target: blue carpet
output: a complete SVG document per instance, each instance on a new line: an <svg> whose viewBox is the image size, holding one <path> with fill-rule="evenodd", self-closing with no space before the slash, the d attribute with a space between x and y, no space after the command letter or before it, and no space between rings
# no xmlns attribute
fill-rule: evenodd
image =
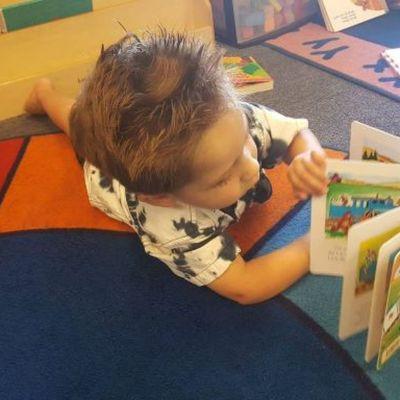
<svg viewBox="0 0 400 400"><path fill-rule="evenodd" d="M334 277L309 275L287 291L284 295L300 308L327 333L339 343L343 348L359 365L388 400L400 400L400 388L398 382L400 374L400 353L393 357L387 364L382 371L375 371L376 360L367 365L364 360L364 356L366 341L366 332L361 333L343 342L338 341L338 329L342 279ZM264 254L287 244L308 231L310 222L310 201L281 229L279 230L263 246L256 255Z"/></svg>
<svg viewBox="0 0 400 400"><path fill-rule="evenodd" d="M165 399L172 400L233 400L340 399L358 400L381 399L398 400L400 396L398 384L400 357L396 357L379 373L363 363L364 333L338 345L336 340L341 279L309 275L280 297L259 305L244 307L219 297L207 289L199 289L175 277L157 261L145 255L136 236L106 232L69 230L65 231L29 232L0 236L0 366L0 399L11 400L129 400ZM308 230L310 205L306 206L272 235L258 253L264 253L282 245ZM390 34L384 33L381 18L368 22L377 28L370 32L364 24L347 30L353 35L391 47L399 46L398 26L392 25ZM383 395L376 390L374 384L379 387Z"/></svg>
<svg viewBox="0 0 400 400"><path fill-rule="evenodd" d="M373 19L361 24L356 25L343 31L343 32L355 37L388 47L400 47L400 10L393 10L384 16ZM313 22L320 24L322 26L326 26L320 14L318 14L313 18Z"/></svg>
<svg viewBox="0 0 400 400"><path fill-rule="evenodd" d="M0 398L9 400L104 399L174 399L230 399L310 399L377 399L381 397L355 364L321 331L312 326L300 310L282 297L254 306L244 307L217 296L207 289L194 287L175 277L158 262L144 254L136 236L106 232L70 230L69 231L29 232L0 236L0 307L1 323L0 356L2 367L0 378Z"/></svg>
<svg viewBox="0 0 400 400"><path fill-rule="evenodd" d="M371 20L366 23L357 25L344 31L352 36L353 36L388 47L400 47L400 10L394 10L382 17Z"/></svg>

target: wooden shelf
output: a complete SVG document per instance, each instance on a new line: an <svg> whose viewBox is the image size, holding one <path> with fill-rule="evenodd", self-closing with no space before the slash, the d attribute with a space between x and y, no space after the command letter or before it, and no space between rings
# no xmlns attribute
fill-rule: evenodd
<svg viewBox="0 0 400 400"><path fill-rule="evenodd" d="M208 0L136 0L105 8L107 0L97 0L99 6L104 7L99 10L0 35L0 54L4 55L0 64L0 120L23 113L22 104L34 82L41 77L46 76L52 78L59 89L71 96L76 95L80 82L98 57L102 44L107 46L125 35L118 21L129 30L139 34L145 29L155 27L160 24L171 28L193 32L207 41L214 41L214 35L211 11ZM117 0L107 2L115 4Z"/></svg>

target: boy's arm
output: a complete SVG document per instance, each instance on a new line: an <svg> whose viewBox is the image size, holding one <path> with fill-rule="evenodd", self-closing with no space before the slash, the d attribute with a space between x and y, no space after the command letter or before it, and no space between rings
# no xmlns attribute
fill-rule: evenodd
<svg viewBox="0 0 400 400"><path fill-rule="evenodd" d="M298 155L302 153L314 151L324 156L326 155L318 140L310 129L306 128L308 129L303 129L299 131L293 139L287 150L285 157L285 162L290 164L294 158Z"/></svg>
<svg viewBox="0 0 400 400"><path fill-rule="evenodd" d="M50 80L46 79L40 79L33 87L25 103L24 107L25 111L31 114L47 114L54 124L69 136L69 116L72 106L76 102L72 99L62 95L55 90Z"/></svg>
<svg viewBox="0 0 400 400"><path fill-rule="evenodd" d="M285 290L309 271L309 240L308 235L297 240L285 247L247 262L239 255L224 274L207 286L211 289L222 296L229 298L242 304L251 304L260 302L271 298Z"/></svg>

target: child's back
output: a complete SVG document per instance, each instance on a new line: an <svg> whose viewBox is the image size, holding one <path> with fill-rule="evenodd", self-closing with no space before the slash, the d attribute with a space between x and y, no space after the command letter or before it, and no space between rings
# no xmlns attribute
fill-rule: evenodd
<svg viewBox="0 0 400 400"><path fill-rule="evenodd" d="M71 110L64 108L70 123L65 125L77 154L84 162L85 180L91 204L111 216L132 226L139 235L147 252L165 262L174 273L198 285L207 285L219 293L244 303L259 301L277 293L308 270L308 252L306 240L296 242L285 249L246 264L239 254L240 250L225 230L232 223L238 220L246 208L254 202L266 201L273 191L261 167L271 168L282 159L295 160L289 176L296 192L301 196L311 193L321 193L325 185L323 151L310 131L306 120L287 118L265 107L239 102L221 64L221 52L182 35L161 31L142 40L131 34L101 53L93 73L88 78ZM55 121L59 123L54 91L48 88L47 95L32 97L26 108L39 104ZM281 276L277 263L289 264Z"/></svg>

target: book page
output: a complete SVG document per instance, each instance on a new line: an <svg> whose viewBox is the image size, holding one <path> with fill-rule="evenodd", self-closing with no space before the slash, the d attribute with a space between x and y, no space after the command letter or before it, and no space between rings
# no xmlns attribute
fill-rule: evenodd
<svg viewBox="0 0 400 400"><path fill-rule="evenodd" d="M373 127L354 121L351 126L350 148L349 157L352 160L377 161L387 163L400 163L400 137L395 136Z"/></svg>
<svg viewBox="0 0 400 400"><path fill-rule="evenodd" d="M368 363L378 354L382 332L384 315L386 303L393 263L400 250L400 234L397 234L381 246L378 256L374 286L372 296L372 302L369 323L367 342L365 354L365 359Z"/></svg>
<svg viewBox="0 0 400 400"><path fill-rule="evenodd" d="M370 311L378 254L381 246L395 235L400 232L400 208L397 208L355 225L350 228L348 236L348 245L346 263L346 267L343 278L340 318L339 325L339 337L343 340L367 328L368 327Z"/></svg>
<svg viewBox="0 0 400 400"><path fill-rule="evenodd" d="M386 2L383 0L319 0L319 2L324 9L323 15L327 17L331 29L336 32L374 18L385 14L388 9Z"/></svg>
<svg viewBox="0 0 400 400"><path fill-rule="evenodd" d="M392 271L389 287L383 323L383 327L377 365L377 369L381 369L384 363L385 363L397 352L400 347L400 255L397 255L394 261Z"/></svg>
<svg viewBox="0 0 400 400"><path fill-rule="evenodd" d="M328 191L326 195L312 198L311 211L310 271L315 274L334 275L342 276L346 265L347 235L351 226L397 207L400 203L400 164L388 164L362 161L336 160L328 159L326 172L329 180Z"/></svg>

